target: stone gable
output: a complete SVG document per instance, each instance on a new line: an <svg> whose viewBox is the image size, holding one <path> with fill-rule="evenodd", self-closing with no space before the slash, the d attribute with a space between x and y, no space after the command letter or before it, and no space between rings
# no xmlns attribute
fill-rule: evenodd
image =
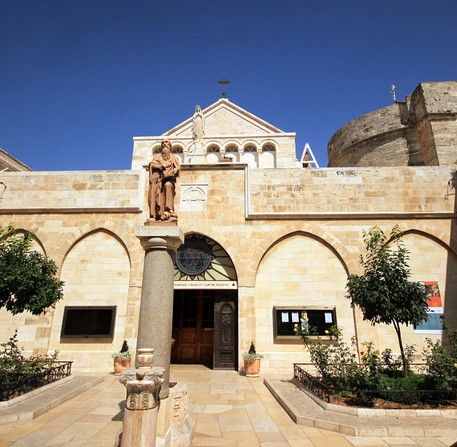
<svg viewBox="0 0 457 447"><path fill-rule="evenodd" d="M232 103L226 99L221 99L202 111L205 118L205 137L213 136L232 135L267 135L283 133L281 130L239 107ZM192 116L185 121L163 135L173 138L191 137Z"/></svg>

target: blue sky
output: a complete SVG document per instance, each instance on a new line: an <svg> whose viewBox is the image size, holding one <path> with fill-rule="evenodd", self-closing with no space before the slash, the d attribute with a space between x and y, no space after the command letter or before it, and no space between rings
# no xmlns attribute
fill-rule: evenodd
<svg viewBox="0 0 457 447"><path fill-rule="evenodd" d="M217 82L224 74L231 82L227 87L227 96L231 101L285 131L297 133L297 156L308 141L322 167L327 165L327 143L338 128L358 116L391 104L390 85L396 83L399 100L412 93L419 82L457 80L457 0L411 1L367 0L363 1L251 0L200 1L74 0L0 0L0 147L36 170L67 170L130 169L133 136L160 135L192 115L196 104L206 107L219 99L222 90Z"/></svg>

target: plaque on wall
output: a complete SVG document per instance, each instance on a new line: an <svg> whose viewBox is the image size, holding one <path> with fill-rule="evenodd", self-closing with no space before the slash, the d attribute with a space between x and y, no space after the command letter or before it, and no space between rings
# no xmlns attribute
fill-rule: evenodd
<svg viewBox="0 0 457 447"><path fill-rule="evenodd" d="M185 241L185 244L177 251L176 264L181 271L188 275L198 275L204 272L211 264L211 250L207 243L200 239L196 239L192 238Z"/></svg>

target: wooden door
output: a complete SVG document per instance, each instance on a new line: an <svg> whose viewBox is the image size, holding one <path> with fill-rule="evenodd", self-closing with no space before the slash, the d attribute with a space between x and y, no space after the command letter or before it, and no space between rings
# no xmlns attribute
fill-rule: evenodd
<svg viewBox="0 0 457 447"><path fill-rule="evenodd" d="M174 298L173 323L173 338L176 340L173 346L171 359L173 363L180 363L213 364L214 318L214 292L203 290L176 290Z"/></svg>
<svg viewBox="0 0 457 447"><path fill-rule="evenodd" d="M214 320L215 324L214 341L213 369L237 369L237 306L236 291L219 291L214 303Z"/></svg>

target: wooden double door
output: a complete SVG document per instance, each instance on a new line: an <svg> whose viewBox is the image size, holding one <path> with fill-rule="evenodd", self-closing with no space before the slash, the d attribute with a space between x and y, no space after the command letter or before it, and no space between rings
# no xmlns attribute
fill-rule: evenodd
<svg viewBox="0 0 457 447"><path fill-rule="evenodd" d="M176 363L206 364L216 369L237 369L237 290L175 290L174 295L173 318L173 337L175 341L172 350L171 362Z"/></svg>

